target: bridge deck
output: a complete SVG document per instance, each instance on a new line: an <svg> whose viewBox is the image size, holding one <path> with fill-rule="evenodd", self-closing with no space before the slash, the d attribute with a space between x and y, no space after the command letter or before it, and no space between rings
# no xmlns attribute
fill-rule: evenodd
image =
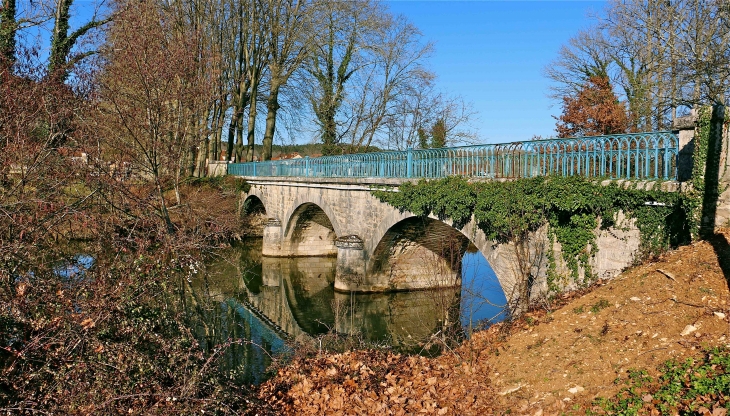
<svg viewBox="0 0 730 416"><path fill-rule="evenodd" d="M672 132L665 131L562 139L556 139L446 148L382 152L272 161L228 164L228 175L255 177L353 178L436 178L459 175L467 177L489 179L509 179L550 175L569 176L576 175L614 179L659 180L673 180L677 178L678 137Z"/></svg>

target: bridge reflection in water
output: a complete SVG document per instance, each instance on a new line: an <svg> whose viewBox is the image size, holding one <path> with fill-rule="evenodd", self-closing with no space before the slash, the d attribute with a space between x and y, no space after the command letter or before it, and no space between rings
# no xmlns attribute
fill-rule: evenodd
<svg viewBox="0 0 730 416"><path fill-rule="evenodd" d="M262 239L250 239L234 249L228 250L208 264L207 272L192 282L190 291L195 304L204 304L200 299L203 295L218 306L208 310L198 309L204 321L198 330L200 337L208 347L231 340L244 340L230 348L225 357L225 366L244 382L262 382L265 369L271 362L270 355L286 351L284 338L304 339L334 331L341 334L355 335L367 341L390 345L400 350L417 352L431 335L448 328L453 329L457 321L468 328L482 322L503 319L502 311L507 301L488 263L476 249L468 250L462 263L462 287L387 293L349 293L335 292L333 287L336 265L336 257L271 258L261 256Z"/></svg>

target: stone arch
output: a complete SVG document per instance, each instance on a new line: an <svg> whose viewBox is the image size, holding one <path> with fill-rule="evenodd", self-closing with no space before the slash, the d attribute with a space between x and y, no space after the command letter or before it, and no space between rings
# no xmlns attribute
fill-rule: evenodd
<svg viewBox="0 0 730 416"><path fill-rule="evenodd" d="M324 212L329 220L336 235L340 236L342 231L336 214L325 200L318 194L297 198L281 219L282 223L287 225L284 232L285 239L290 233L290 227L292 224L291 218L302 205L309 204L315 205Z"/></svg>
<svg viewBox="0 0 730 416"><path fill-rule="evenodd" d="M461 234L466 239L480 252L494 272L503 292L507 296L509 302L515 277L514 278L511 264L514 260L502 249L498 248L494 241L488 240L483 232L478 227L473 219L461 229L453 227L451 222L441 220L434 216L428 216L431 220L440 222L451 229L455 233ZM402 213L395 210L385 216L364 243L366 268L368 274L376 267L378 247L389 232L398 224L409 219L418 217L408 212Z"/></svg>
<svg viewBox="0 0 730 416"><path fill-rule="evenodd" d="M282 245L290 256L332 256L337 255L337 248L334 243L337 235L330 216L317 204L311 202L307 202L297 206L289 216L284 231Z"/></svg>
<svg viewBox="0 0 730 416"><path fill-rule="evenodd" d="M372 251L368 264L368 272L377 280L394 290L460 286L461 282L461 260L470 243L469 239L452 227L436 219L411 216L398 222L389 228Z"/></svg>
<svg viewBox="0 0 730 416"><path fill-rule="evenodd" d="M260 197L254 194L251 194L246 197L241 205L241 216L256 215L266 215L267 211L265 206L263 202Z"/></svg>
<svg viewBox="0 0 730 416"><path fill-rule="evenodd" d="M268 219L266 207L259 196L253 194L247 196L242 202L239 210L240 212L240 218L244 230L254 236L262 236Z"/></svg>
<svg viewBox="0 0 730 416"><path fill-rule="evenodd" d="M266 197L258 186L252 186L247 193L245 192L242 193L243 197L243 201L240 206L243 207L245 201L253 197L257 198L264 206L267 212L272 208L267 205L269 205Z"/></svg>

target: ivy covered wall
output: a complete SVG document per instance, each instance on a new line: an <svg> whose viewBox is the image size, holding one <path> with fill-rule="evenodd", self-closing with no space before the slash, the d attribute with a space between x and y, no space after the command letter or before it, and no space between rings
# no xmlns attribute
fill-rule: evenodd
<svg viewBox="0 0 730 416"><path fill-rule="evenodd" d="M695 123L692 155L691 176L678 192L663 191L663 184L656 182L651 190L641 189L646 183L617 181L602 184L600 179L577 177L540 177L501 182L471 182L464 178L456 177L402 184L397 193L387 189L373 191L377 198L399 209L424 217L431 215L443 220L450 220L459 230L473 220L486 236L497 244L508 243L515 248L516 258L525 257L530 250L527 246L539 230L547 230L548 239L553 244L547 244L547 287L554 293L571 284L587 284L596 277L591 269L591 258L597 254L597 231L611 229L637 228L641 236L637 260L658 255L666 250L713 233L716 226L730 225L730 145L728 141L728 123L730 110L717 106L698 109ZM524 281L534 280L528 261L519 267ZM553 247L560 247L561 259L557 258ZM522 297L530 295L528 287Z"/></svg>
<svg viewBox="0 0 730 416"><path fill-rule="evenodd" d="M432 215L444 220L451 220L456 228L461 228L473 219L488 238L499 244L512 243L517 251L523 245L523 256L531 237L546 226L551 240L560 244L563 261L569 271L567 276L559 274L552 248L548 248L549 268L547 272L548 286L555 291L567 284L579 282L585 285L594 278L589 261L596 251L596 230L635 225L641 233L640 257L652 256L688 241L690 232L686 218L693 206L684 193L638 189L636 184L627 182L602 184L598 181L579 177L541 177L502 182L472 182L460 177L448 177L443 179L402 184L397 193L386 189L374 191L375 197L403 211L409 211L421 217ZM524 280L532 279L530 267L524 267L522 271ZM616 218L626 217L624 222L617 223Z"/></svg>
<svg viewBox="0 0 730 416"><path fill-rule="evenodd" d="M691 188L687 190L687 199L692 205L689 220L693 238L704 238L712 235L717 226L727 226L730 219L728 214L730 199L728 192L730 181L728 174L728 122L730 118L730 109L720 106L708 106L698 109L694 138L694 147L692 176L690 180Z"/></svg>

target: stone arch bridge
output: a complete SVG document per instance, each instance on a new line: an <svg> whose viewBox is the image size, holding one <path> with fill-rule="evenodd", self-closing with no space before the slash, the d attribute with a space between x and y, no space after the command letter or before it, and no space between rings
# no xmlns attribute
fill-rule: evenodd
<svg viewBox="0 0 730 416"><path fill-rule="evenodd" d="M339 156L271 162L226 164L227 174L245 178L252 187L242 197L244 215L259 215L264 221L263 256L337 256L334 289L342 291L386 291L459 286L462 256L468 250L481 252L492 267L510 305L515 305L519 276L514 248L488 240L473 220L460 229L436 218L420 218L381 202L371 194L372 186L396 186L415 178L433 178L458 175L484 180L551 175L576 175L638 181L648 186L658 181L665 190L678 190L692 173L695 124L694 118L680 119L675 132L640 133L572 139L521 142L505 144ZM710 228L730 222L730 145L723 122L724 108L713 115L705 180L718 194L706 194L702 214L703 225ZM592 272L600 278L611 278L635 261L640 242L639 231L627 220L620 228L596 231L597 254L590 260ZM531 295L546 291L547 254L552 248L559 272L565 272L559 244L549 242L544 228L531 237L531 275L536 276Z"/></svg>
<svg viewBox="0 0 730 416"><path fill-rule="evenodd" d="M409 212L401 212L371 195L372 185L398 185L401 180L290 178L248 178L250 190L242 195L244 215L260 215L264 220L262 255L276 257L321 256L336 256L335 290L373 292L459 286L461 282L461 258L466 250L479 250L492 267L510 305L515 300L513 294L518 277L514 252L507 244L499 244L488 239L473 220L460 229L454 228L450 222L432 218L422 219ZM631 229L597 230L598 253L593 259L593 271L603 278L611 278L632 263L639 246L639 230ZM537 256L535 271L538 278L535 287L538 291L547 289L545 268L547 263L546 252ZM537 250L548 240L544 231L534 235ZM559 259L560 247L556 243L554 256Z"/></svg>

